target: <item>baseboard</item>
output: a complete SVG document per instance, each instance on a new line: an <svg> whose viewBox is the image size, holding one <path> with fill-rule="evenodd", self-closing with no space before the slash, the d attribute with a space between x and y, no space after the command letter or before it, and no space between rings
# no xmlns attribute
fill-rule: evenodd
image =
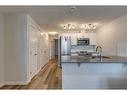
<svg viewBox="0 0 127 95"><path fill-rule="evenodd" d="M4 86L4 85L3 81L1 84L0 82L0 87Z"/></svg>
<svg viewBox="0 0 127 95"><path fill-rule="evenodd" d="M6 81L5 80L4 85L26 85L30 82L28 81Z"/></svg>

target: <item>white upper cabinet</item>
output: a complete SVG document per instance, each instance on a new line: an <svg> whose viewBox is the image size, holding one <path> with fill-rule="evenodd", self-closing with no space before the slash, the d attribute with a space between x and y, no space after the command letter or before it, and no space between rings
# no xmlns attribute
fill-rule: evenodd
<svg viewBox="0 0 127 95"><path fill-rule="evenodd" d="M77 37L74 33L74 35L71 35L71 45L77 45Z"/></svg>
<svg viewBox="0 0 127 95"><path fill-rule="evenodd" d="M77 45L77 38L89 38L90 40L90 45L96 45L96 38L95 33L74 33L72 34L71 35L71 45Z"/></svg>

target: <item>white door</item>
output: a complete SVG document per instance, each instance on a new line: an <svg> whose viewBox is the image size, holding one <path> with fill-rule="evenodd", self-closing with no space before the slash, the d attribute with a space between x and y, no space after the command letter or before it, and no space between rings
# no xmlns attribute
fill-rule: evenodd
<svg viewBox="0 0 127 95"><path fill-rule="evenodd" d="M42 60L41 55L42 55L41 50L41 38L40 33L41 33L38 29L36 36L37 34L38 41L37 45L38 43L37 52L38 50L37 59L37 72L39 72L41 68L41 61L42 63L41 58Z"/></svg>
<svg viewBox="0 0 127 95"><path fill-rule="evenodd" d="M30 69L29 67L30 73L30 79L34 77L34 76L37 72L37 60L38 50L37 52L38 47L38 43L37 32L35 28L34 27L30 27L30 56L29 60L30 58L29 63L30 61L29 65Z"/></svg>

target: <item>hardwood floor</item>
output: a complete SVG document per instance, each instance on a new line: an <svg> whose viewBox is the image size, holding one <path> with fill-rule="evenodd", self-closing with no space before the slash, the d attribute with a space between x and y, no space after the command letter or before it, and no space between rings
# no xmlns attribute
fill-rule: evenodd
<svg viewBox="0 0 127 95"><path fill-rule="evenodd" d="M28 85L5 85L2 87L0 89L61 89L61 82L62 84L61 79L61 70L59 66L58 65L58 60L56 59L52 59L54 60L50 60L49 63L46 64L40 71L31 81Z"/></svg>

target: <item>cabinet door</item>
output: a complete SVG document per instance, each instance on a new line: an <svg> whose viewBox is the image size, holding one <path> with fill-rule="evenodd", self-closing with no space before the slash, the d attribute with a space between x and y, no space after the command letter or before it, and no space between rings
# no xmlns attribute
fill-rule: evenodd
<svg viewBox="0 0 127 95"><path fill-rule="evenodd" d="M71 45L77 45L77 37L74 33L74 35L71 35Z"/></svg>

